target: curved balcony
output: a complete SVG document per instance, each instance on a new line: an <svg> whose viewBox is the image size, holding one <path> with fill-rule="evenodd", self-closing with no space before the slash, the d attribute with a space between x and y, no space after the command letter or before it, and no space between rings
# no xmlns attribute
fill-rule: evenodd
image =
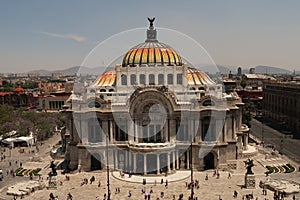
<svg viewBox="0 0 300 200"><path fill-rule="evenodd" d="M162 151L168 151L173 149L177 146L175 145L177 144L169 142L161 143L140 143L129 141L128 144L128 148L133 151L140 152L145 152Z"/></svg>

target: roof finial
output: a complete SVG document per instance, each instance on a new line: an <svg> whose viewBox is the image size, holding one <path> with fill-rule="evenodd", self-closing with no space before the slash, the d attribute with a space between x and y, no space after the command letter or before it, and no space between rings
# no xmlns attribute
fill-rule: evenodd
<svg viewBox="0 0 300 200"><path fill-rule="evenodd" d="M153 23L155 19L155 17L153 18L149 18L148 16L148 20L150 23L150 27L153 27Z"/></svg>
<svg viewBox="0 0 300 200"><path fill-rule="evenodd" d="M148 20L150 23L149 29L147 31L147 37L146 42L158 42L156 36L157 38L157 34L156 29L154 29L153 23L155 19L156 18L149 18L148 16Z"/></svg>

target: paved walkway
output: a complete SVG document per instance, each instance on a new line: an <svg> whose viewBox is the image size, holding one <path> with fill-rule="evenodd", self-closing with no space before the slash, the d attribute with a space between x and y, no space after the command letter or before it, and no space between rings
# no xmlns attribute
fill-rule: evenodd
<svg viewBox="0 0 300 200"><path fill-rule="evenodd" d="M200 188L195 190L195 196L202 200L219 200L219 196L224 200L233 200L233 193L235 189L238 193L238 199L241 200L243 195L252 194L260 200L269 199L273 199L273 192L269 190L266 196L262 195L262 190L258 185L259 181L269 178L284 179L291 179L296 183L300 183L300 173L296 172L289 174L275 174L265 178L264 172L266 171L263 164L259 163L258 161L270 164L284 163L284 157L279 160L273 159L265 159L265 155L259 154L254 158L254 166L253 170L256 177L256 189L247 189L243 188L245 171L244 160L239 160L237 164L237 170L230 171L231 177L228 178L229 171L220 171L220 179L213 175L213 170L201 172L194 172L194 179L200 181ZM174 194L176 200L180 194L184 194L184 200L188 199L191 192L186 186L190 179L190 171L177 171L176 173L168 175L167 177L163 176L156 177L154 176L133 176L129 179L128 175L121 179L119 171L110 173L110 189L112 193L111 199L123 200L127 200L131 199L135 200L144 199L142 192L141 194L142 189L149 193L152 187L153 192L150 199L172 200ZM49 190L45 189L36 191L23 198L30 199L48 200L51 192L60 199L66 199L69 192L73 195L73 200L94 200L98 197L102 200L107 190L107 175L105 171L97 171L68 174L71 180L67 180L65 176L58 171L57 181L63 185L58 184L57 190ZM30 167L41 166L43 169L41 173L44 174L42 182L47 185L46 174L50 172L49 165L50 159L47 154L49 149L44 151L40 157L39 162L28 162L23 166ZM84 178L89 180L93 175L96 179L94 183L82 184ZM17 177L13 180L28 182L30 177ZM2 194L3 199L12 199L12 196L6 195L6 190L4 187ZM120 188L120 193L115 193L115 188ZM144 178L146 178L146 185L141 184ZM168 187L165 187L165 180L168 180ZM128 197L129 190L133 196ZM164 192L164 198L161 197L161 192ZM34 181L38 181L38 177L34 177ZM208 175L208 180L204 180L206 175ZM292 196L285 199L291 200ZM160 184L162 177L164 182ZM296 198L300 199L300 196Z"/></svg>
<svg viewBox="0 0 300 200"><path fill-rule="evenodd" d="M167 176L162 176L164 175L159 176L151 175L144 176L132 175L130 178L128 174L125 174L123 177L121 176L119 171L114 171L113 173L112 171L112 176L117 179L121 181L129 182L134 183L142 183L144 178L145 180L146 178L146 183L150 183L152 184L161 182L162 179L165 184L166 179L169 182L175 182L184 180L190 177L191 176L191 172L189 171L176 171L176 173L171 174Z"/></svg>

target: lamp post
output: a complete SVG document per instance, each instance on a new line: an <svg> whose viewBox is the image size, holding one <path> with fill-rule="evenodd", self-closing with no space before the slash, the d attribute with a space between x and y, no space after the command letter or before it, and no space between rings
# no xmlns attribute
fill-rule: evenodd
<svg viewBox="0 0 300 200"><path fill-rule="evenodd" d="M191 150L190 155L190 162L191 178L191 199L193 199L194 193L194 188L193 173L193 147L194 133L195 132L191 131L191 135L190 133L191 139L191 145L190 152ZM192 125L192 123L188 123L191 125ZM188 119L191 120L191 119L192 118ZM192 130L194 129L190 129Z"/></svg>
<svg viewBox="0 0 300 200"><path fill-rule="evenodd" d="M108 198L106 199L110 200L110 182L109 171L109 167L108 152L108 146L109 138L107 133L106 138L106 157L107 173L107 196Z"/></svg>
<svg viewBox="0 0 300 200"><path fill-rule="evenodd" d="M194 194L194 190L193 175L193 161L192 156L193 158L193 153L192 149L193 151L192 145L193 147L193 139L192 137L191 144L191 148L190 159L190 163L191 167L190 165L191 173L191 199L193 199Z"/></svg>
<svg viewBox="0 0 300 200"><path fill-rule="evenodd" d="M264 122L262 119L262 126L261 137L261 141L264 148Z"/></svg>

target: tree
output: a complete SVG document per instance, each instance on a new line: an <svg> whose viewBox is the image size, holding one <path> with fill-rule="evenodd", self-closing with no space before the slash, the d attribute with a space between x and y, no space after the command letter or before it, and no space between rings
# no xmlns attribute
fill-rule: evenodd
<svg viewBox="0 0 300 200"><path fill-rule="evenodd" d="M245 80L243 78L240 83L240 84L244 90L244 88L245 88L247 84Z"/></svg>

